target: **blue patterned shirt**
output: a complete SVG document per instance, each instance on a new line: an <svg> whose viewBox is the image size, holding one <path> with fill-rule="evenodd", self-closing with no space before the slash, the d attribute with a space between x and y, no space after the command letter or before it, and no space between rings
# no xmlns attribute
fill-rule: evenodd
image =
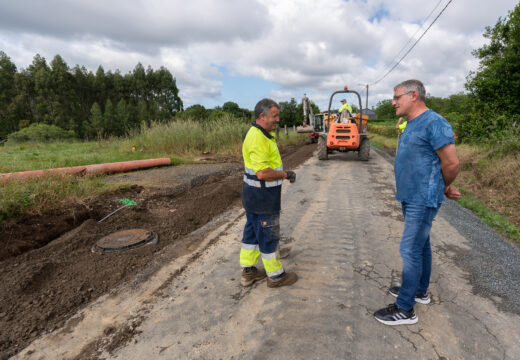
<svg viewBox="0 0 520 360"><path fill-rule="evenodd" d="M415 118L409 121L399 141L398 151L395 159L394 168L396 183L396 199L401 202L430 207L438 207L444 200L444 181L442 176L440 160L435 150L454 142L453 130L447 120L432 110L428 110Z"/></svg>

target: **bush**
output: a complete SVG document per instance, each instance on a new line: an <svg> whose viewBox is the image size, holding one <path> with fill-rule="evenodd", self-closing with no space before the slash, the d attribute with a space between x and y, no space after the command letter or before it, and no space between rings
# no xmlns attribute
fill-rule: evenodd
<svg viewBox="0 0 520 360"><path fill-rule="evenodd" d="M457 134L463 141L473 143L481 143L500 144L517 143L520 135L520 117L516 115L501 114L496 112L491 111L486 108L478 112L474 112L462 115L456 122L454 129Z"/></svg>
<svg viewBox="0 0 520 360"><path fill-rule="evenodd" d="M71 140L75 138L76 134L71 130L65 130L61 128L54 125L49 125L40 123L38 124L33 124L16 132L9 134L7 144L13 144L27 142L51 142L61 140Z"/></svg>
<svg viewBox="0 0 520 360"><path fill-rule="evenodd" d="M393 137L397 137L397 131L395 128L395 124L392 120L391 124L390 122L384 124L378 123L379 124L368 123L368 132L392 138Z"/></svg>

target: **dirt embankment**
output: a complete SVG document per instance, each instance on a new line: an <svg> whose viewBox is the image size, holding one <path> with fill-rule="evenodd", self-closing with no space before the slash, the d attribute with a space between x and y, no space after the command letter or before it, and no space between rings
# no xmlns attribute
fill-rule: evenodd
<svg viewBox="0 0 520 360"><path fill-rule="evenodd" d="M194 250L198 245L195 240L188 244L183 237L211 220L234 204L239 204L242 184L242 171L236 171L229 175L210 176L201 184L183 189L148 186L134 186L40 215L10 220L0 230L0 359L5 359L17 353L38 336L62 326L67 318L88 303L130 281L143 281L164 263ZM105 254L93 253L90 248L102 237L117 231L138 228L154 231L159 237L159 243L129 251ZM310 157L315 149L314 145L291 146L281 150L285 169L293 169ZM128 208L98 224L99 220L119 207L118 198L129 198L137 201L137 206Z"/></svg>

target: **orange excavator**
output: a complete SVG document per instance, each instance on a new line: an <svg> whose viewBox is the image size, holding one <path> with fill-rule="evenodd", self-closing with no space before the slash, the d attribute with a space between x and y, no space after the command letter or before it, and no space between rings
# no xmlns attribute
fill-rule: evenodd
<svg viewBox="0 0 520 360"><path fill-rule="evenodd" d="M327 160L329 154L335 151L345 152L352 151L358 152L358 158L363 161L369 161L370 145L367 130L368 115L362 115L362 109L361 98L358 92L350 90L346 86L343 90L336 91L331 95L327 112L323 117L323 122L322 131L318 131L318 146L317 155L319 160ZM331 106L333 97L338 94L352 94L356 95L359 101L359 105L360 113L350 114L347 110L338 115L331 113Z"/></svg>

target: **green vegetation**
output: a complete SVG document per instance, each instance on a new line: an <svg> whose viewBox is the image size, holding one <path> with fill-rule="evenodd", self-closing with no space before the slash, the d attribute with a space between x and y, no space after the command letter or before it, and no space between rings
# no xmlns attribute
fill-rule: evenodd
<svg viewBox="0 0 520 360"><path fill-rule="evenodd" d="M303 121L303 103L301 102L298 104L294 98L291 98L291 100L287 102L280 102L280 127L288 126L289 127L302 125ZM319 114L320 110L311 100L311 106L314 114Z"/></svg>
<svg viewBox="0 0 520 360"><path fill-rule="evenodd" d="M102 182L99 177L92 176L88 176L80 178L69 175L56 175L38 179L29 179L20 182L16 181L9 182L0 186L0 223L10 217L21 215L29 211L33 213L40 212L50 208L53 208L67 201L74 201L74 199L89 197L100 193L109 190L109 186Z"/></svg>
<svg viewBox="0 0 520 360"><path fill-rule="evenodd" d="M75 138L74 132L70 130L69 131L65 130L53 125L41 124L32 124L28 127L13 133L9 134L8 139L8 144L14 144L26 142L48 142L64 140L71 140Z"/></svg>
<svg viewBox="0 0 520 360"><path fill-rule="evenodd" d="M377 148L381 150L395 149L397 144L397 135L395 138L391 138L386 136L375 134L370 134L370 129L369 132L370 144Z"/></svg>
<svg viewBox="0 0 520 360"><path fill-rule="evenodd" d="M477 199L468 191L460 187L460 189L463 196L458 200L461 205L475 213L482 221L492 228L503 234L512 240L520 243L520 230L512 224L509 220L490 208L481 201Z"/></svg>
<svg viewBox="0 0 520 360"><path fill-rule="evenodd" d="M240 143L251 125L228 115L219 121L209 121L203 122L190 119L174 121L167 123L154 123L150 126L144 126L129 137L121 139L117 138L101 139L97 141L83 142L64 142L44 143L36 142L10 145L9 141L4 147L0 148L0 172L7 172L83 165L110 162L144 159L158 157L171 157L174 163L185 162L190 162L192 158L203 152L207 151L224 156L240 156Z"/></svg>
<svg viewBox="0 0 520 360"><path fill-rule="evenodd" d="M0 51L0 140L5 139L9 134L25 128L32 124L41 124L54 125L64 130L73 132L78 138L91 139L101 136L124 136L129 131L140 127L143 123L149 125L152 118L161 121L170 119L184 107L178 95L176 81L168 70L163 67L157 70L137 64L133 71L122 76L119 71L106 73L100 65L95 74L78 65L71 69L60 56L56 55L49 65L41 55L36 55L28 68L19 72L6 53Z"/></svg>
<svg viewBox="0 0 520 360"><path fill-rule="evenodd" d="M517 4L513 10L504 18L499 18L494 27L487 27L483 37L490 39L489 43L474 51L473 55L479 59L480 63L478 70L470 73L466 87L470 93L473 101L473 112L464 117L461 128L461 133L473 139L489 139L493 142L502 143L517 143L520 135L520 77L520 4Z"/></svg>
<svg viewBox="0 0 520 360"><path fill-rule="evenodd" d="M191 119L202 122L219 120L226 117L232 116L237 119L243 119L247 123L254 121L254 113L248 109L240 108L238 104L230 101L224 103L222 107L218 106L212 109L207 109L203 106L198 104L193 105L187 108L182 112L178 113L176 117L178 119Z"/></svg>
<svg viewBox="0 0 520 360"><path fill-rule="evenodd" d="M218 120L210 120L204 121L191 119L179 120L166 123L154 123L150 126L143 126L141 130L124 139L116 138L103 139L87 142L35 142L16 144L8 143L0 149L0 173L73 166L161 157L170 157L174 164L193 162L193 158L207 151L214 153L216 157L240 159L242 140L250 127L249 123L228 114ZM110 189L100 178L90 176L79 178L68 175L50 175L44 178L19 181L14 180L0 186L0 220L25 213L43 211L75 198L85 198ZM278 137L281 146L300 143L306 139L306 134L280 131Z"/></svg>
<svg viewBox="0 0 520 360"><path fill-rule="evenodd" d="M372 134L376 134L381 135L387 137L393 137L397 138L397 131L395 128L395 121L375 122L369 121L368 124L368 131Z"/></svg>

